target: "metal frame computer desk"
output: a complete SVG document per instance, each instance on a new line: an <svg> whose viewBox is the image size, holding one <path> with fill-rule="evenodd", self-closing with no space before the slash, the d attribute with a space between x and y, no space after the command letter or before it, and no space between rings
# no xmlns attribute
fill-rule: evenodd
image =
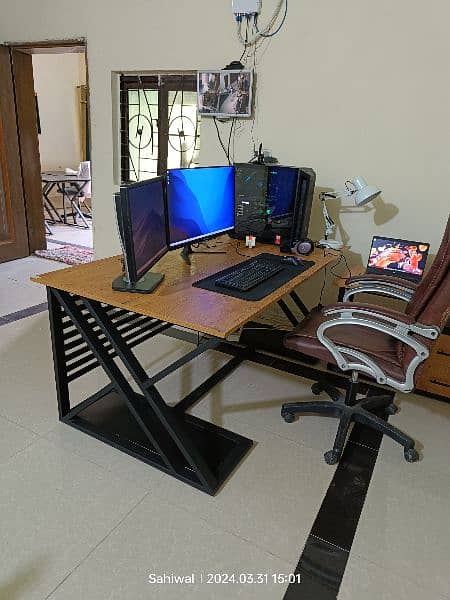
<svg viewBox="0 0 450 600"><path fill-rule="evenodd" d="M158 270L165 272L165 279L152 294L113 292L111 282L121 270L120 257L104 259L35 277L33 281L47 286L58 407L60 420L189 484L210 494L217 491L252 446L251 440L185 412L246 359L303 374L307 367L277 363L274 357L243 344L227 342L226 338L269 306L277 303L292 323L299 322L282 297L289 296L304 314L307 310L295 291L296 287L326 266L335 258L317 250L310 256L315 265L259 301L247 301L193 287L193 282L244 260L236 251L236 242L224 237L220 247L226 254L193 254L191 265L187 265L175 251L167 254L158 262ZM162 333L175 324L206 335L205 340L181 358L157 373L148 374L132 351L133 347ZM231 355L228 362L175 405L170 407L157 389L157 382L209 349L217 349ZM71 407L69 385L74 380L99 366L105 371L111 383L76 406ZM265 244L245 253L254 256L262 252L279 253L278 248ZM132 389L130 379L136 384L139 394ZM123 368L118 367L116 358L120 359Z"/></svg>

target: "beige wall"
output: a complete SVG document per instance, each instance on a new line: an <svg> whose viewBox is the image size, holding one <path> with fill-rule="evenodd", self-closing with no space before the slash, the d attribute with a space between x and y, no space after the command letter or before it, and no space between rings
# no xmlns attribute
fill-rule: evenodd
<svg viewBox="0 0 450 600"><path fill-rule="evenodd" d="M38 97L41 126L42 132L39 136L39 145L42 170L60 170L68 167L77 168L81 158L79 111L77 92L76 87L86 83L86 71L84 55L80 53L65 53L63 54L36 54L32 56L35 88Z"/></svg>
<svg viewBox="0 0 450 600"><path fill-rule="evenodd" d="M449 209L448 170L450 143L450 79L448 75L450 4L445 0L435 0L431 5L418 0L349 0L343 2L308 0L292 0L285 30L258 54L258 118L254 134L286 164L311 166L316 170L319 187L339 187L347 178L360 174L384 190L375 212L342 214L340 221L350 238L352 262L365 257L372 234L384 234L432 241L434 252ZM236 40L229 0L199 0L195 2L130 0L124 5L120 0L80 0L75 6L68 0L49 0L33 3L21 0L11 3L1 0L0 41L87 37L91 102L95 248L99 257L116 251L111 196L113 189L113 129L112 72L126 70L183 69L219 67L240 56L241 47ZM204 165L222 163L224 158L211 123L203 119L201 160ZM236 159L248 160L251 150L248 126L237 146ZM321 237L320 207L316 204L310 234ZM274 5L275 0L265 0L265 11ZM382 224L388 214L394 217Z"/></svg>

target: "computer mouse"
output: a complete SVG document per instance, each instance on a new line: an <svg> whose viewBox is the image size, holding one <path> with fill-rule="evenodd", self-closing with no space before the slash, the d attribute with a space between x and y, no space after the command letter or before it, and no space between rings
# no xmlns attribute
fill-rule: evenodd
<svg viewBox="0 0 450 600"><path fill-rule="evenodd" d="M283 264L287 264L296 266L300 266L303 264L303 260L300 258L293 256L286 256L281 259L281 263Z"/></svg>

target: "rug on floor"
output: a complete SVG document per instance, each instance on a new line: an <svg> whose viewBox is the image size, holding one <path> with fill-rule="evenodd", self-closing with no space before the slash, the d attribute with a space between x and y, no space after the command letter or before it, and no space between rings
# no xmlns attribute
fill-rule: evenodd
<svg viewBox="0 0 450 600"><path fill-rule="evenodd" d="M88 263L93 260L93 249L88 249L80 248L70 245L66 245L54 249L40 250L35 250L35 255L40 257L65 263L71 265L75 265Z"/></svg>

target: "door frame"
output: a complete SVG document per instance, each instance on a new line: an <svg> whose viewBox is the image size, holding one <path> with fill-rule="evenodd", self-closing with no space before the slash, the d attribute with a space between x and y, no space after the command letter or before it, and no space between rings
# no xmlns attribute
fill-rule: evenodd
<svg viewBox="0 0 450 600"><path fill-rule="evenodd" d="M87 56L87 42L85 37L75 39L30 41L32 42L6 42L2 45L8 47L11 52L15 51L29 55L38 54L84 53L86 66L86 84L89 91L89 72ZM25 198L30 255L34 250L46 247L45 228L45 217L42 204L42 193L37 199L37 194L31 194L25 193ZM36 185L35 180L37 176L37 165L30 171L22 169L24 192ZM90 106L88 101L87 106L87 147L91 148ZM22 116L26 118L26 109L19 101L16 106L17 121L20 126ZM40 176L40 160L39 163L39 184L41 187ZM36 137L37 149L39 143L36 129Z"/></svg>

